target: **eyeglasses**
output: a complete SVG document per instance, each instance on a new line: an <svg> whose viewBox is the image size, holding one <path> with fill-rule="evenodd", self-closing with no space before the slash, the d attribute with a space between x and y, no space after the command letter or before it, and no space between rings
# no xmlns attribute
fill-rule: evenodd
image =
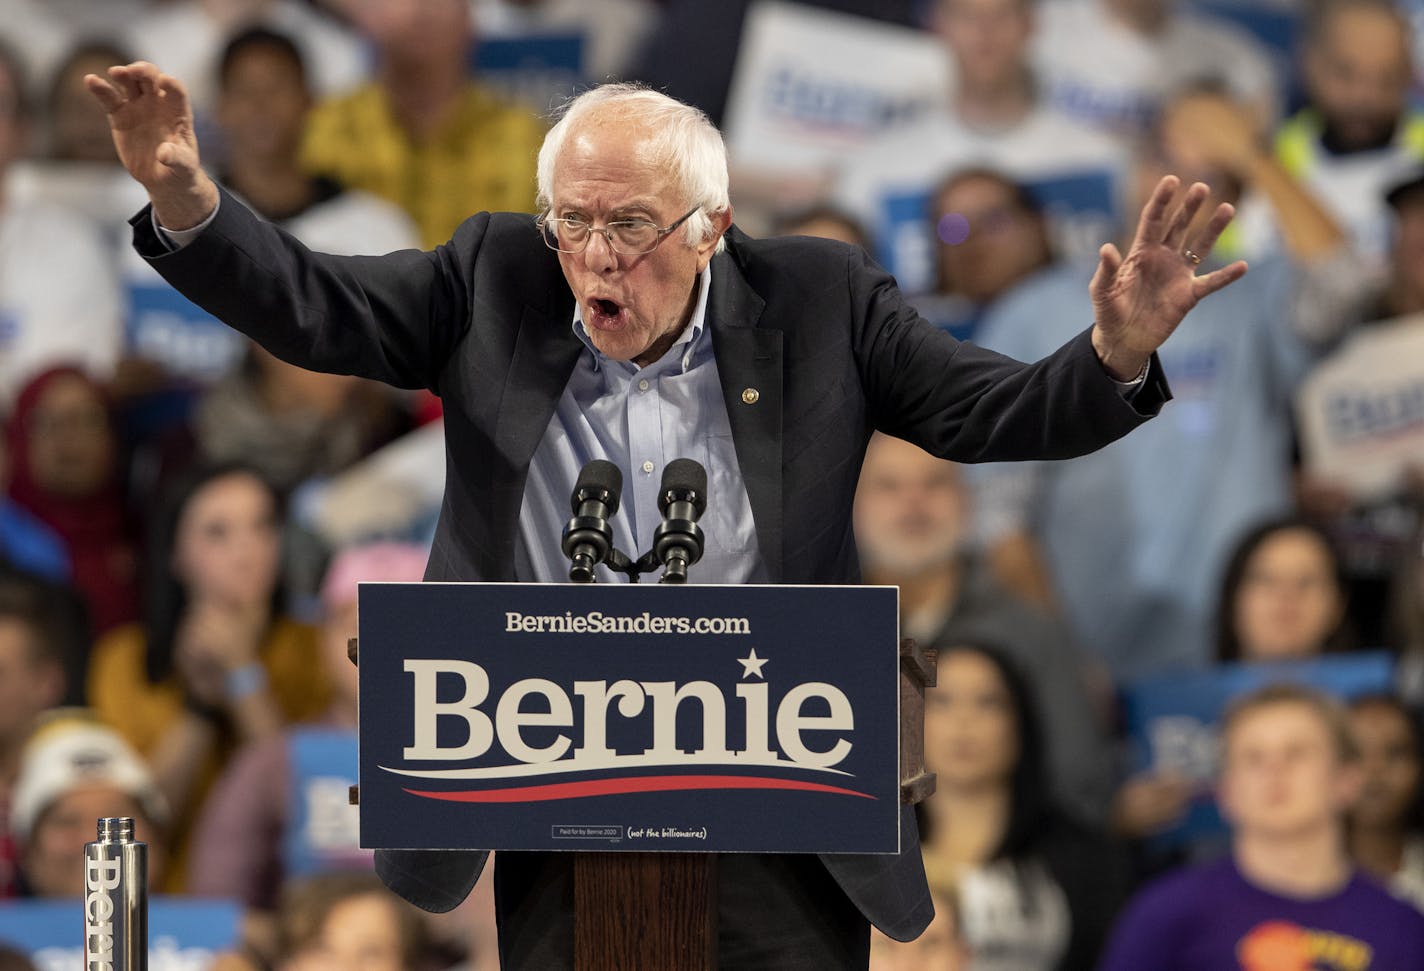
<svg viewBox="0 0 1424 971"><path fill-rule="evenodd" d="M659 227L653 222L639 219L612 221L601 229L582 219L549 217L546 213L538 222L543 240L549 248L561 253L578 254L585 250L594 233L603 235L613 252L623 255L643 255L655 249L665 237L703 207L697 205L667 227Z"/></svg>

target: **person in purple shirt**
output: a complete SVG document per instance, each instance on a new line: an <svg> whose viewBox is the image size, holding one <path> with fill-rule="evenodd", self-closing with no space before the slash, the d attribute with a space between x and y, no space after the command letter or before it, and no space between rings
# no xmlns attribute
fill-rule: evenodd
<svg viewBox="0 0 1424 971"><path fill-rule="evenodd" d="M1229 971L1412 971L1424 968L1424 914L1401 902L1357 869L1345 851L1344 812L1360 792L1361 778L1356 747L1341 709L1327 697L1294 685L1272 685L1238 700L1223 720L1219 802L1232 827L1232 854L1219 862L1174 872L1145 887L1129 904L1116 927L1099 971Z"/></svg>

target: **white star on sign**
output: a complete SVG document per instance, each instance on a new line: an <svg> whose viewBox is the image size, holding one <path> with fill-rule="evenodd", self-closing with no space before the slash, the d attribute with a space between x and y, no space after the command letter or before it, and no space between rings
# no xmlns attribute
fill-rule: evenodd
<svg viewBox="0 0 1424 971"><path fill-rule="evenodd" d="M745 679L752 675L765 679L761 669L768 659L764 658L758 658L753 647L749 652L749 657L738 659L738 663L743 664L744 672L741 678Z"/></svg>

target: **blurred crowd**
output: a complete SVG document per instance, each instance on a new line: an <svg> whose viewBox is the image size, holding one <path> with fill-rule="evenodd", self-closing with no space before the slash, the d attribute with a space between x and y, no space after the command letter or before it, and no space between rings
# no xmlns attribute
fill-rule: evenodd
<svg viewBox="0 0 1424 971"><path fill-rule="evenodd" d="M963 468L881 435L871 441L857 499L856 530L866 581L900 586L903 631L938 650L939 680L927 695L926 758L939 789L919 810L936 923L913 944L874 939L874 970L1208 967L1219 952L1265 970L1281 955L1334 953L1332 969L1424 968L1424 353L1406 354L1424 308L1424 126L1414 24L1424 11L1404 0L831 0L800 5L800 16L871 26L937 58L944 88L815 161L738 152L738 80L763 3L688 0L0 0L0 885L0 968L28 966L4 947L6 910L80 894L79 855L99 816L132 815L152 849L152 884L166 896L230 902L237 929L215 968L484 969L498 967L488 879L462 909L437 917L415 913L381 889L355 831L356 671L346 658L360 581L420 579L444 482L438 398L300 370L249 343L179 297L129 248L129 221L146 200L120 166L84 75L145 58L188 86L209 171L242 202L314 249L358 255L440 245L471 212L534 207L534 159L553 106L582 86L612 78L644 82L698 105L729 132L737 222L752 233L822 235L869 249L936 326L1023 360L1038 360L1093 322L1087 287L1101 242L1126 240L1145 195L1165 172L1204 182L1239 214L1203 267L1246 257L1249 276L1196 308L1160 354L1175 398L1157 419L1103 451L1072 461ZM1323 456L1321 426L1369 439L1368 462ZM1307 392L1330 377L1338 390L1322 404Z"/></svg>

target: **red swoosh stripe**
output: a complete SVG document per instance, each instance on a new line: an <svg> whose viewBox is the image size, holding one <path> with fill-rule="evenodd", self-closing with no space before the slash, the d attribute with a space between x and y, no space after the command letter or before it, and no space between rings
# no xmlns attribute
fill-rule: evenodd
<svg viewBox="0 0 1424 971"><path fill-rule="evenodd" d="M693 775L689 776L649 776L577 781L527 787L460 791L428 791L404 789L407 793L425 798L448 801L478 803L497 803L557 800L639 792L721 789L799 790L845 795L871 799L877 798L861 792L819 783L777 778L719 775Z"/></svg>

